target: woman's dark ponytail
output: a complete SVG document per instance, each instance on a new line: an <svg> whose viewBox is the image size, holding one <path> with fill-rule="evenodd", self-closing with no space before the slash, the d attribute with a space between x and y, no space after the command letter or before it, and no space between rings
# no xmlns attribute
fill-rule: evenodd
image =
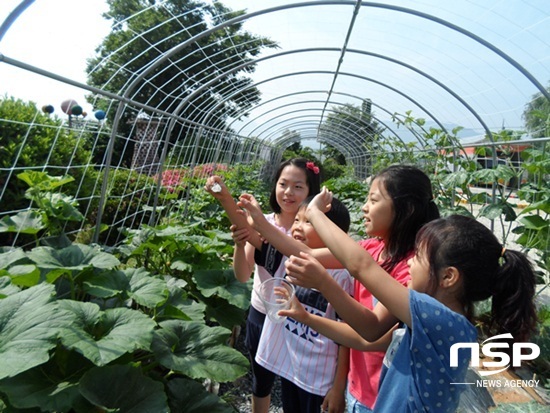
<svg viewBox="0 0 550 413"><path fill-rule="evenodd" d="M500 266L495 276L494 284L496 288L492 298L492 319L491 330L496 334L511 333L515 341L526 341L531 334L535 331L537 320L536 308L533 299L536 284L535 275L530 262L526 255L518 251L503 249Z"/></svg>

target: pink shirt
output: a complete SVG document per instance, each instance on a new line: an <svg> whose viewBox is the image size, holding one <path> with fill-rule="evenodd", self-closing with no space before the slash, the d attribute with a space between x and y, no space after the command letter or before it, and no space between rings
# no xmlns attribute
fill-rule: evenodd
<svg viewBox="0 0 550 413"><path fill-rule="evenodd" d="M366 352L350 349L350 369L348 375L348 389L353 396L362 404L372 409L378 393L379 382L384 352ZM359 282L355 280L354 287L354 296L356 300L371 310L374 306L372 294ZM359 241L359 243L377 262L384 247L384 242L376 238ZM407 262L412 254L397 264L391 273L393 277L405 285L410 278L409 269Z"/></svg>

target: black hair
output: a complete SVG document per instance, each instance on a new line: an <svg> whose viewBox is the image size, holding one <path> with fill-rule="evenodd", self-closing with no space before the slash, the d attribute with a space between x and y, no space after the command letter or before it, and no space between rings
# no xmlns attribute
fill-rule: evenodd
<svg viewBox="0 0 550 413"><path fill-rule="evenodd" d="M466 316L472 321L474 314L474 302L492 298L492 306L489 327L494 334L511 333L516 341L525 341L535 330L537 319L536 308L534 302L536 279L532 265L526 255L521 252L504 248L494 234L485 226L473 218L459 215L452 215L429 223L419 231L417 239L417 248L426 252L430 269L430 293L434 292L438 284L438 278L447 267L455 267L460 273L462 280L462 293L459 299L464 308Z"/></svg>
<svg viewBox="0 0 550 413"><path fill-rule="evenodd" d="M342 230L347 233L349 230L351 222L350 214L348 208L340 201L334 197L333 197L330 210L326 212L326 216ZM300 205L299 209L306 208L314 197L315 196L308 196Z"/></svg>
<svg viewBox="0 0 550 413"><path fill-rule="evenodd" d="M278 181L282 172L285 167L291 165L303 169L306 175L306 180L309 190L308 195L315 195L319 193L321 189L321 172L318 166L314 165L312 161L310 161L305 158L293 158L282 162L276 172L270 196L269 203L272 211L278 214L282 211L277 201L276 196L277 181ZM308 163L312 167L308 169Z"/></svg>
<svg viewBox="0 0 550 413"><path fill-rule="evenodd" d="M382 263L382 267L389 272L400 262L406 258L414 250L416 234L423 225L432 220L439 218L439 211L434 201L431 182L428 176L417 167L409 165L391 165L372 177L379 180L392 200L394 209L394 216L385 245L387 259Z"/></svg>

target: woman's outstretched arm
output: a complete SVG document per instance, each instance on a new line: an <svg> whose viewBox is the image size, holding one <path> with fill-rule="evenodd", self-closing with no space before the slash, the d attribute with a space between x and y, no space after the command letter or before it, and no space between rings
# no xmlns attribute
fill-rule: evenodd
<svg viewBox="0 0 550 413"><path fill-rule="evenodd" d="M271 225L265 218L258 203L252 195L248 194L242 194L236 206L246 209L248 216L250 225L266 240L285 256L297 255L301 252L305 252L313 256L317 259L327 268L343 268L342 264L335 258L328 248L324 248L312 249L303 243L283 234ZM246 219L244 212L238 212Z"/></svg>
<svg viewBox="0 0 550 413"><path fill-rule="evenodd" d="M261 249L262 240L258 233L252 228L247 219L243 214L239 213L240 208L237 205L227 187L224 183L222 178L216 175L214 175L207 178L207 179L204 189L220 202L221 206L225 211L231 223L240 229L247 229L249 232L249 236L247 240L250 243L257 249Z"/></svg>
<svg viewBox="0 0 550 413"><path fill-rule="evenodd" d="M333 194L324 187L320 194L316 195L308 206L306 215L325 244L339 261L343 263L353 277L363 284L394 316L408 325L411 326L411 316L409 306L409 289L396 280L376 263L369 253L360 246L328 218L324 214L330 207ZM291 256L286 264L288 269L295 272L296 276L306 275L307 267L314 265L311 258L303 254L299 257ZM334 305L333 300L326 298ZM338 311L344 320L344 316Z"/></svg>
<svg viewBox="0 0 550 413"><path fill-rule="evenodd" d="M281 316L287 316L309 326L319 333L327 337L341 345L361 351L385 351L391 340L391 327L388 333L383 335L378 339L373 339L370 341L361 336L354 328L344 322L329 319L307 312L297 298L295 297L291 305L291 309L278 311ZM357 304L361 305L356 301L352 298Z"/></svg>

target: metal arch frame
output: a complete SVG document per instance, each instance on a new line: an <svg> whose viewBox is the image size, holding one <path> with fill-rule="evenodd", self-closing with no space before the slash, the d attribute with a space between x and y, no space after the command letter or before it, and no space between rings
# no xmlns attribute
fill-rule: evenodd
<svg viewBox="0 0 550 413"><path fill-rule="evenodd" d="M134 89L138 81L142 79L152 70L161 63L166 60L173 54L182 48L214 31L251 18L260 15L291 8L307 6L337 4L355 4L357 8L358 2L346 2L348 1L332 2L319 2L299 3L266 9L256 12L244 14L234 18L203 32L189 39L185 42L175 47L170 51L147 67L130 85L125 93ZM473 39L491 50L509 62L540 89L546 92L542 86L520 65L497 48L472 33L465 30L442 19L437 18L433 16L413 10L395 6L391 6L375 3L365 3L360 6L365 6L385 8L414 15L431 20L461 33ZM489 136L492 138L489 130ZM424 112L429 113L425 109ZM438 121L437 123L442 126Z"/></svg>
<svg viewBox="0 0 550 413"><path fill-rule="evenodd" d="M346 145L343 144L341 140L337 140L329 143L336 148L348 159L363 159L364 152L358 152L355 147ZM311 123L311 127L307 129L312 131L313 136L317 134L317 128L318 122L316 121ZM361 165L356 162L350 162L352 165L355 171L357 171ZM299 139L292 139L292 138L281 143L281 145L296 141ZM300 122L307 126L310 122ZM298 129L297 132L302 132L304 129ZM320 141L324 141L326 139L321 138ZM281 161L279 157L277 162ZM311 137L307 137L304 139L308 139Z"/></svg>
<svg viewBox="0 0 550 413"><path fill-rule="evenodd" d="M289 115L295 113L299 113L307 111L323 111L323 113L327 110L333 112L337 111L334 109L308 108L304 108L304 109L287 112L280 115L270 118L270 121L278 118L284 116ZM385 130L389 131L395 138L405 145L405 142L397 134L393 129L388 127L385 122L376 117L377 116L370 115L372 119L376 120L379 124L383 125ZM322 103L325 101L307 101L303 102L295 102L287 104L282 106L283 107L294 105L298 105L304 103ZM278 145L281 141L280 139L271 140L272 143ZM351 114L348 115L352 118L360 121L363 120ZM290 120L288 119L284 119L283 122ZM292 123L288 126L291 128L293 124ZM269 129L276 127L278 125L275 125ZM322 115L318 118L322 119ZM269 140L269 137L264 138Z"/></svg>
<svg viewBox="0 0 550 413"><path fill-rule="evenodd" d="M351 148L351 152L349 149L342 153L351 155L356 152L358 156L364 154L364 150L360 152L356 150L361 146L347 145L342 144L339 139L338 141L342 147ZM299 117L295 119L304 119L299 122L295 122L291 124L294 129L296 125L305 124L309 124L315 122L315 126L316 125L320 124L317 120L313 121L305 120L304 117ZM271 135L280 134L284 133L285 130L290 130L286 124L278 129L271 132ZM318 136L313 136L310 138L303 138L306 139L316 139ZM280 139L277 143L282 143L285 139ZM318 127L316 126L312 128L318 132ZM339 137L342 135L334 135ZM269 139L269 136L264 139ZM353 156L354 159L357 156ZM319 116L315 118L320 118Z"/></svg>
<svg viewBox="0 0 550 413"><path fill-rule="evenodd" d="M324 51L340 51L336 48L313 48L309 49L301 49L277 53L257 59L253 62L249 62L235 67L230 70L219 75L215 78L204 84L183 100L178 106L175 113L179 113L187 102L207 88L232 72L237 71L251 64L256 64L265 60L296 53ZM384 59L411 69L431 81L435 83L461 102L474 116L487 131L488 129L476 112L452 90L431 76L409 65L391 58L380 55L354 50L354 52ZM371 78L363 77L345 72L339 72L340 75L344 75L355 76L376 83L389 89L401 95L421 109L435 122L444 130L445 129L441 122L426 109L412 98L406 94L381 82L379 82ZM282 75L271 77L250 85L248 87L254 87L270 81L291 75L287 73ZM328 74L333 75L337 73L333 71L305 71L292 73L295 74ZM224 100L220 102L215 106L209 109L211 113L236 94L231 90L232 94L224 95ZM246 89L237 89L241 92ZM205 115L206 120L209 115Z"/></svg>
<svg viewBox="0 0 550 413"><path fill-rule="evenodd" d="M251 13L247 13L229 20L223 23L205 31L189 39L185 42L175 47L170 51L147 67L145 71L140 74L128 88L130 91L134 88L136 83L142 79L152 70L161 63L170 57L174 53L191 43L209 34L214 31L251 18L260 15L287 9L300 7L320 5L332 5L353 4L357 6L358 2L352 2L343 0L338 2L324 1L322 2L316 1L305 3L298 3L271 8L266 9ZM437 17L406 8L375 3L365 2L360 6L384 8L410 14L436 22L461 33L473 39L491 50L511 64L532 82L545 95L549 95L541 84L526 70L520 65L499 49L470 32Z"/></svg>
<svg viewBox="0 0 550 413"><path fill-rule="evenodd" d="M379 124L383 125L385 130L389 131L394 137L402 143L405 144L405 143L397 133L384 122L377 117L371 114L370 117L376 120ZM336 109L329 109L307 108L303 109L289 112L285 112L284 114L278 115L269 119L270 121L278 118L285 115L289 115L289 114L315 110L316 111L322 110L323 112L329 110L332 112L336 112ZM311 103L324 103L324 100L307 100L302 102L296 102L288 103L279 107L274 109L274 111L281 108L289 106ZM353 115L349 114L349 116L355 119L362 120ZM333 104L342 106L342 104L336 103L331 101L327 101ZM277 139L272 141L275 144L279 142ZM254 133L254 129L250 132L250 133Z"/></svg>
<svg viewBox="0 0 550 413"><path fill-rule="evenodd" d="M294 92L284 95L280 95L266 101L259 103L256 107L273 102L276 100L292 96L303 94L326 94L327 92L323 90L311 90L307 91ZM404 125L405 128L410 131L419 143L424 146L426 142L422 136L414 129L405 124ZM362 102L364 98L344 92L333 92L332 95L340 95L353 98ZM391 116L395 116L395 113L391 113L389 110L375 102L371 102L371 104ZM236 131L236 135L241 135L243 129L251 123L251 122L260 118L263 114L251 119L242 126L240 130ZM377 118L377 121L382 124L395 135L398 134L384 122ZM330 102L339 105L343 105L346 103L334 102ZM227 126L231 127L233 123L237 121L236 119ZM425 131L425 129L421 126L419 127ZM303 102L296 102L297 105ZM273 111L278 109L277 107Z"/></svg>
<svg viewBox="0 0 550 413"><path fill-rule="evenodd" d="M252 16L289 8L307 6L311 6L321 4L325 5L330 4L359 4L366 7L376 7L388 9L406 13L434 21L469 37L491 50L501 57L518 70L529 80L533 83L546 98L550 100L550 94L546 90L533 76L514 60L490 43L467 31L442 19L423 13L401 7L375 3L350 2L342 0L337 2L332 2L328 1L318 2L299 3L275 8L267 9L257 13L246 14L230 20L224 24L230 24L236 20L240 21L251 17ZM141 75L131 83L119 102L119 106L117 110L117 116L119 113L119 109L128 103L127 97L127 93L132 91L135 87L135 83L141 76ZM162 62L162 59L153 64L154 67ZM116 127L112 128L116 131L118 127L118 123L116 123ZM105 169L109 169L110 160ZM209 31L201 33L201 37ZM173 113L169 115L173 120ZM218 24L215 29L220 29ZM109 160L112 154L108 154ZM24 5L23 9L28 7ZM20 6L25 3L21 2Z"/></svg>
<svg viewBox="0 0 550 413"><path fill-rule="evenodd" d="M361 3L361 6L383 8L405 13L430 20L456 31L467 36L488 48L505 60L522 73L526 77L546 96L550 98L550 95L538 81L524 68L517 62L490 43L482 39L478 36L447 21L428 14L401 7L368 2L364 3L342 0L338 2L324 1L322 2L316 1L305 3L298 3L271 8L266 9L251 13L244 14L229 20L219 25L205 31L189 39L185 42L175 47L161 58L152 63L145 71L140 74L128 88L133 89L137 81L142 78L151 70L182 48L214 31L256 16L290 8L320 5L333 5L352 4L356 5Z"/></svg>
<svg viewBox="0 0 550 413"><path fill-rule="evenodd" d="M339 75L354 77L374 83L384 87L404 97L429 116L443 131L447 132L446 129L436 117L432 115L430 111L425 108L413 98L391 86L377 80L352 73L342 72ZM256 83L250 86L250 87L259 85L277 79L292 76L307 74L333 74L333 71L303 71L301 72L286 73L283 75L276 76ZM226 96L226 100L219 103L211 109L213 111L227 100L231 98L235 93ZM239 90L240 93L243 90Z"/></svg>
<svg viewBox="0 0 550 413"><path fill-rule="evenodd" d="M334 146L339 149L346 158L347 159L351 158L352 159L360 158L363 154L363 152L359 152L357 147L347 145L343 145L339 139ZM318 129L317 130L318 121L310 121L304 120L301 122L295 122L293 125L295 131L299 132L303 132L305 128L295 128L298 126L308 126L307 129L313 131L311 137L307 136L301 139L314 139L317 133ZM282 128L272 133L279 133L283 131Z"/></svg>

